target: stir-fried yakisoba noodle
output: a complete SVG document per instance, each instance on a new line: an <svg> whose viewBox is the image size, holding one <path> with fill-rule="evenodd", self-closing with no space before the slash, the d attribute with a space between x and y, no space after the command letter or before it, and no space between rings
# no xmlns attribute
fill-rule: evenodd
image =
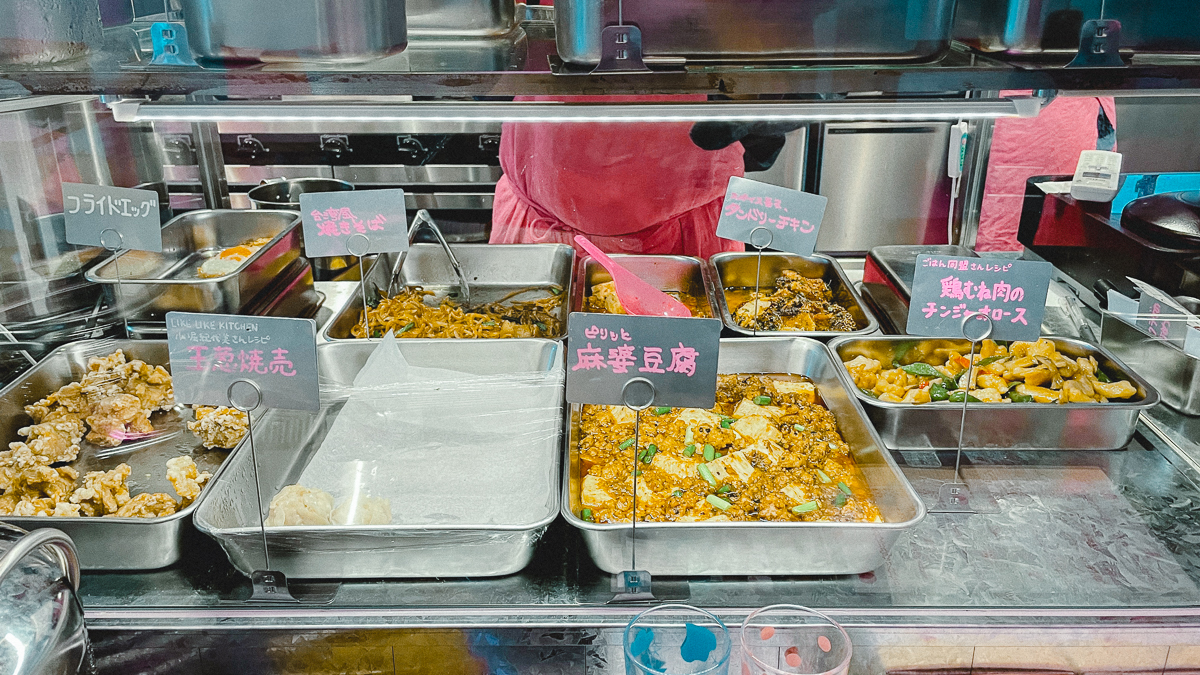
<svg viewBox="0 0 1200 675"><path fill-rule="evenodd" d="M450 298L444 298L438 306L427 305L424 299L435 294L414 285L389 298L382 298L377 305L369 310L368 317L372 337L381 337L389 331L402 338L515 338L556 337L562 334L560 317L563 300L562 290L556 286L547 288L548 297L527 301L510 301L506 298L467 310ZM358 320L351 334L359 338L365 337L361 311ZM509 295L514 296L534 289L522 289Z"/></svg>

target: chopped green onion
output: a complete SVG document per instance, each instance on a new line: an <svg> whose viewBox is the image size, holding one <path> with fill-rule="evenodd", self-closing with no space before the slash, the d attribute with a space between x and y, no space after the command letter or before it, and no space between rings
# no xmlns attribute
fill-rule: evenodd
<svg viewBox="0 0 1200 675"><path fill-rule="evenodd" d="M710 470L705 464L700 464L697 468L699 475L713 487L717 487L717 482Z"/></svg>
<svg viewBox="0 0 1200 675"><path fill-rule="evenodd" d="M672 496L678 498L682 497L684 493L682 489L676 489L672 491Z"/></svg>
<svg viewBox="0 0 1200 675"><path fill-rule="evenodd" d="M771 405L772 399L770 396L761 395L753 398L752 400L756 405L763 406Z"/></svg>
<svg viewBox="0 0 1200 675"><path fill-rule="evenodd" d="M828 483L832 482L831 478L823 471L817 468L816 472L818 476L822 483Z"/></svg>
<svg viewBox="0 0 1200 675"><path fill-rule="evenodd" d="M814 501L809 501L791 508L792 513L800 514L813 511L819 508L818 502Z"/></svg>
<svg viewBox="0 0 1200 675"><path fill-rule="evenodd" d="M805 425L799 424L794 424L793 427L797 432L803 432L807 431L807 427Z"/></svg>
<svg viewBox="0 0 1200 675"><path fill-rule="evenodd" d="M843 507L846 503L847 499L846 495L840 493L835 496L834 505L839 508Z"/></svg>
<svg viewBox="0 0 1200 675"><path fill-rule="evenodd" d="M481 325L485 326L492 327L496 326L496 322L491 320L487 321L486 321Z"/></svg>
<svg viewBox="0 0 1200 675"><path fill-rule="evenodd" d="M592 522L593 520L593 515L591 509L583 508L580 513L580 518L585 521Z"/></svg>
<svg viewBox="0 0 1200 675"><path fill-rule="evenodd" d="M731 420L728 418L721 420L720 424L721 428L725 429L729 429L731 425Z"/></svg>
<svg viewBox="0 0 1200 675"><path fill-rule="evenodd" d="M852 494L850 489L845 482L839 481L837 486L841 492L848 496Z"/></svg>
<svg viewBox="0 0 1200 675"><path fill-rule="evenodd" d="M684 443L687 444L692 444L694 441L694 436L692 428L690 426L686 428Z"/></svg>
<svg viewBox="0 0 1200 675"><path fill-rule="evenodd" d="M714 447L710 444L705 444L703 447L703 456L706 462L712 462L716 457L716 452Z"/></svg>
<svg viewBox="0 0 1200 675"><path fill-rule="evenodd" d="M690 444L685 447L683 453L685 457L691 457L695 454L696 448L695 444Z"/></svg>
<svg viewBox="0 0 1200 675"><path fill-rule="evenodd" d="M628 449L634 442L634 438L631 437L624 441L618 446L620 450Z"/></svg>
<svg viewBox="0 0 1200 675"><path fill-rule="evenodd" d="M640 470L636 470L635 473L635 477L639 477L644 473Z"/></svg>
<svg viewBox="0 0 1200 675"><path fill-rule="evenodd" d="M400 331L396 334L402 334L406 332L415 328L415 322L410 322L400 329Z"/></svg>
<svg viewBox="0 0 1200 675"><path fill-rule="evenodd" d="M717 489L717 494L723 494L728 492L732 489L730 485L724 485Z"/></svg>
<svg viewBox="0 0 1200 675"><path fill-rule="evenodd" d="M541 322L536 322L535 325L543 332L544 332L548 331L548 327L545 323Z"/></svg>
<svg viewBox="0 0 1200 675"><path fill-rule="evenodd" d="M642 449L644 450L639 451L637 455L638 460L644 463L647 461L648 451L647 449Z"/></svg>
<svg viewBox="0 0 1200 675"><path fill-rule="evenodd" d="M723 499L714 495L708 495L706 499L713 507L722 511L727 510L731 507L731 504Z"/></svg>
<svg viewBox="0 0 1200 675"><path fill-rule="evenodd" d="M654 409L654 414L659 416L667 414L673 409L669 406L661 406Z"/></svg>
<svg viewBox="0 0 1200 675"><path fill-rule="evenodd" d="M658 451L656 445L650 443L643 452L643 456L638 457L643 463L650 464Z"/></svg>
<svg viewBox="0 0 1200 675"><path fill-rule="evenodd" d="M559 295L562 293L562 289L556 286L551 286L549 290L554 295Z"/></svg>

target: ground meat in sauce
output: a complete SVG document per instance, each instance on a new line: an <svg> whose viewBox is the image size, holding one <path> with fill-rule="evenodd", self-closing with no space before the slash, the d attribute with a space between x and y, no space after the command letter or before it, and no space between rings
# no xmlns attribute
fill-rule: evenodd
<svg viewBox="0 0 1200 675"><path fill-rule="evenodd" d="M881 518L864 478L854 463L832 413L820 403L814 384L792 375L720 375L716 407L709 411L678 408L651 408L642 413L638 448L633 445L634 413L622 407L583 405L579 449L584 474L581 501L594 522L628 522L632 516L634 460L640 473L637 487L638 521L685 522L702 520L880 522ZM705 466L717 485L704 478L699 466ZM712 445L711 460L705 461L704 445Z"/></svg>

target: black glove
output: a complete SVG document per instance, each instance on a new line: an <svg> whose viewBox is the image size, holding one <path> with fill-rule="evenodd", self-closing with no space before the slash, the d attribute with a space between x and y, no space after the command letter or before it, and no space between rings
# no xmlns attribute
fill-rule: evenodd
<svg viewBox="0 0 1200 675"><path fill-rule="evenodd" d="M714 151L727 147L735 142L741 141L744 150L743 157L746 172L764 171L773 165L785 143L785 134L805 126L804 122L698 122L691 128L690 135L693 142L703 150Z"/></svg>

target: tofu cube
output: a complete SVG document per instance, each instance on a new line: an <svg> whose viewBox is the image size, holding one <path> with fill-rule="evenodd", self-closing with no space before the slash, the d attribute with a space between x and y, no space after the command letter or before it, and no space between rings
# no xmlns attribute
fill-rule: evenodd
<svg viewBox="0 0 1200 675"><path fill-rule="evenodd" d="M735 476L743 482L748 482L755 470L745 451L737 451L714 460L706 464L713 475L718 481L727 482Z"/></svg>
<svg viewBox="0 0 1200 675"><path fill-rule="evenodd" d="M746 439L759 442L765 441L780 442L782 438L782 434L775 426L772 420L763 416L755 415L739 419L731 424L731 428Z"/></svg>

